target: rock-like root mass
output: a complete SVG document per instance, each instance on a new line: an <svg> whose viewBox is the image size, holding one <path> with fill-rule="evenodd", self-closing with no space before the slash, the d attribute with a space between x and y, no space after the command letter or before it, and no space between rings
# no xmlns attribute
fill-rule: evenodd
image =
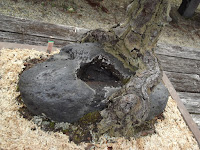
<svg viewBox="0 0 200 150"><path fill-rule="evenodd" d="M98 123L98 128L100 133L105 133L105 132L109 133L110 136L123 136L130 137L134 136L135 132L135 127L141 125L145 121L148 116L150 109L150 104L149 95L151 91L151 90L160 80L161 75L161 71L157 60L151 53L152 52L147 52L144 56L143 61L145 62L146 66L147 69L142 72L141 73L131 77L128 83L119 91L112 95L109 99L110 99L109 103L108 108L107 108L101 112L101 114L103 118L99 124Z"/></svg>

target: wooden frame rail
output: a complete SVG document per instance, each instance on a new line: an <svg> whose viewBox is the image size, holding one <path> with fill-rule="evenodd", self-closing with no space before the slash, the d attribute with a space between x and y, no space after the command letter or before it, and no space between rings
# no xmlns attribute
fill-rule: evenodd
<svg viewBox="0 0 200 150"><path fill-rule="evenodd" d="M164 71L163 76L163 78L162 79L164 83L168 89L169 92L172 97L176 102L179 110L181 113L183 117L183 118L191 131L193 134L199 145L200 147L200 131L197 126L195 122L193 120L191 116L184 105L181 101L180 98L177 93L170 81Z"/></svg>

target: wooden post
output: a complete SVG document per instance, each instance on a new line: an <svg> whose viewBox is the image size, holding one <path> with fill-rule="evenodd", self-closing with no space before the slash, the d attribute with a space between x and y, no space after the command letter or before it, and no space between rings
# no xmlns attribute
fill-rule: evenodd
<svg viewBox="0 0 200 150"><path fill-rule="evenodd" d="M47 53L49 53L49 55L52 51L53 46L54 42L55 41L48 41Z"/></svg>
<svg viewBox="0 0 200 150"><path fill-rule="evenodd" d="M180 14L181 15L187 18L192 17L192 16L197 8L200 2L200 0L182 0L182 2L178 10L178 11Z"/></svg>

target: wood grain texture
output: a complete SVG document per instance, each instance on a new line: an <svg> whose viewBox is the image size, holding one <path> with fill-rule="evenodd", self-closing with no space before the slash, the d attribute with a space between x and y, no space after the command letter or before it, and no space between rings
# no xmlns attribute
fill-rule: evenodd
<svg viewBox="0 0 200 150"><path fill-rule="evenodd" d="M0 42L0 52L1 50L1 49L5 48L6 49L33 49L38 51L42 51L46 52L47 50L47 45L45 46L38 46L34 45L22 44L14 43L4 42ZM53 51L59 48L57 48L57 47L53 47Z"/></svg>
<svg viewBox="0 0 200 150"><path fill-rule="evenodd" d="M160 60L161 66L162 66L164 71L173 72L188 74L200 74L200 60L195 60L191 59L183 58L176 57L163 55L157 54L158 59Z"/></svg>
<svg viewBox="0 0 200 150"><path fill-rule="evenodd" d="M31 20L24 19L11 17L9 16L5 16L1 14L0 15L0 31L3 31L15 33L19 33L25 35L29 35L41 37L52 38L66 41L65 40L74 42L81 37L82 34L88 31L87 29L80 28L76 27L59 25L47 23Z"/></svg>
<svg viewBox="0 0 200 150"><path fill-rule="evenodd" d="M191 116L194 121L197 125L200 131L200 114L191 114Z"/></svg>
<svg viewBox="0 0 200 150"><path fill-rule="evenodd" d="M62 47L72 42L69 42L71 41L57 39L48 37L44 37L31 35L16 33L0 31L0 41L3 42L8 42L24 44L35 45L46 46L49 40L54 41L55 44L53 44L57 47Z"/></svg>
<svg viewBox="0 0 200 150"><path fill-rule="evenodd" d="M200 60L200 49L195 48L183 47L178 46L165 43L157 43L157 47L155 49L155 53L157 54L169 56L181 58L186 58L191 59Z"/></svg>
<svg viewBox="0 0 200 150"><path fill-rule="evenodd" d="M170 72L164 71L172 83L176 90L176 91L183 92L196 93L200 93L200 76L196 74L186 74L182 73Z"/></svg>
<svg viewBox="0 0 200 150"><path fill-rule="evenodd" d="M178 94L181 100L189 112L189 113L198 115L200 116L200 93L193 93L179 92ZM198 118L200 119L200 117Z"/></svg>

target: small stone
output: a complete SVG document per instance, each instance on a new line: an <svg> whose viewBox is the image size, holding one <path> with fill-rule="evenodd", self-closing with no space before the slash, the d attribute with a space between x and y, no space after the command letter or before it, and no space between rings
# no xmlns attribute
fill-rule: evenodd
<svg viewBox="0 0 200 150"><path fill-rule="evenodd" d="M50 122L48 121L43 121L42 124L42 126L46 126L44 127L49 126Z"/></svg>
<svg viewBox="0 0 200 150"><path fill-rule="evenodd" d="M74 12L74 10L71 6L70 8L68 8L69 13L70 12Z"/></svg>
<svg viewBox="0 0 200 150"><path fill-rule="evenodd" d="M55 123L55 129L58 129L62 128L62 130L65 130L69 128L70 124L68 123L60 122L62 123Z"/></svg>
<svg viewBox="0 0 200 150"><path fill-rule="evenodd" d="M34 116L33 118L33 122L39 126L42 124L43 119L39 116Z"/></svg>

